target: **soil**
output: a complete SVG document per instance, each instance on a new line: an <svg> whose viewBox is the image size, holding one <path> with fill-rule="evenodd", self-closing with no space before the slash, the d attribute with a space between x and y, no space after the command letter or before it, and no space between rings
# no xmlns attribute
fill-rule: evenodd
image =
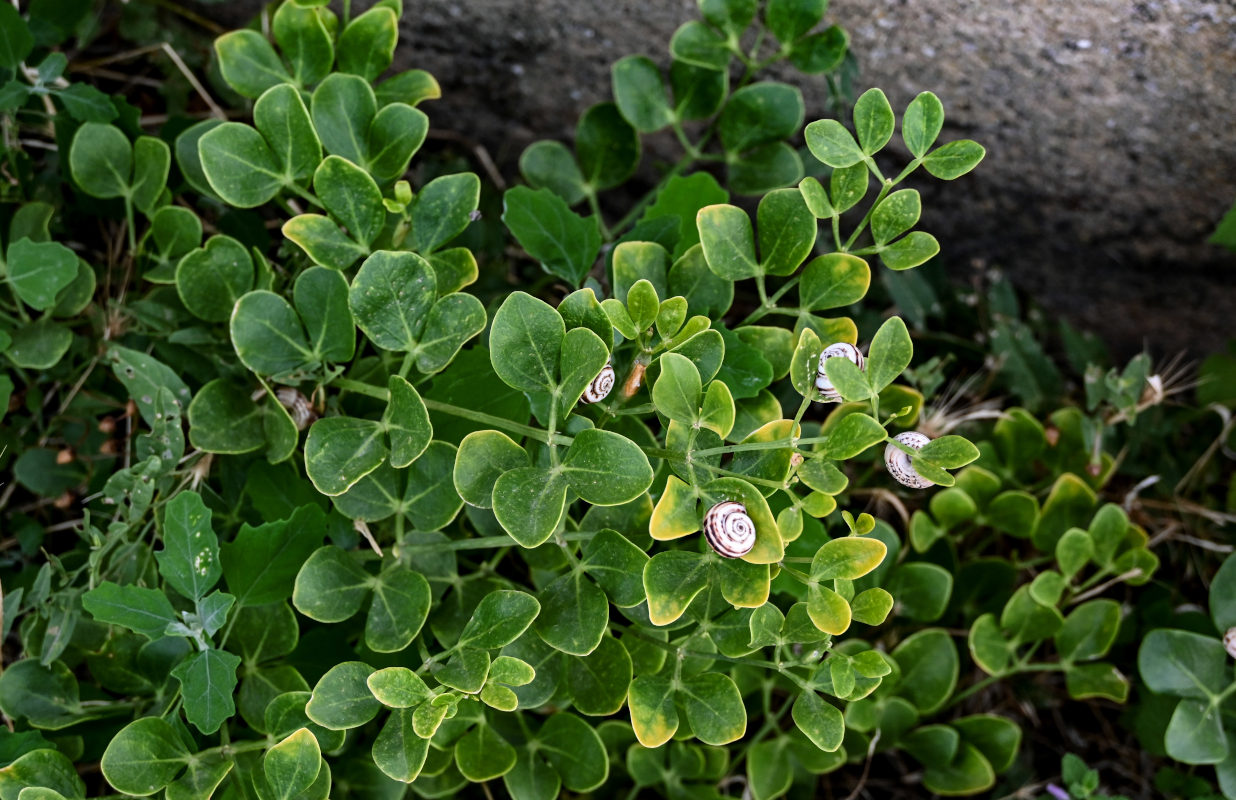
<svg viewBox="0 0 1236 800"><path fill-rule="evenodd" d="M833 0L827 19L848 29L861 71L853 89L880 86L899 110L918 92L929 88L941 97L948 115L943 138L975 138L989 149L980 169L939 192L940 182L924 179L924 228L936 234L957 278L969 282L976 271L997 268L1049 311L1104 336L1117 353L1127 355L1147 346L1154 355L1213 352L1236 334L1236 255L1204 242L1236 194L1236 7L1236 2L1093 0L1087 3L872 0ZM443 98L425 106L435 127L456 132L486 147L505 176L514 179L519 152L533 140L550 137L570 141L576 118L589 104L610 98L609 64L625 54L642 52L667 65L667 42L678 24L698 16L694 0L415 0L405 9L398 66L427 68L442 84ZM805 91L808 121L828 114L824 78L786 74ZM204 7L206 13L241 24L257 4L239 2ZM652 137L651 152L674 157L673 142ZM611 210L620 213L623 198L610 198Z"/></svg>

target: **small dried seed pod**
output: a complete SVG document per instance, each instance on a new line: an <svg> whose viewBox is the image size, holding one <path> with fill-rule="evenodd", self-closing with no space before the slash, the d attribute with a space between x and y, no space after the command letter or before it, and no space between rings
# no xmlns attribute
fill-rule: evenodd
<svg viewBox="0 0 1236 800"><path fill-rule="evenodd" d="M926 488L934 484L930 481L924 478L913 468L909 455L891 443L886 446L884 458L889 473L899 482L907 487L919 489ZM919 432L914 431L900 433L894 437L898 442L915 450L919 450L930 441L929 437Z"/></svg>
<svg viewBox="0 0 1236 800"><path fill-rule="evenodd" d="M855 364L861 370L865 370L865 360L858 348L853 345L841 342L830 345L824 349L820 356L815 384L817 388L823 396L821 400L825 402L841 402L841 396L827 376L825 369L825 363L828 359L836 357L843 357Z"/></svg>
<svg viewBox="0 0 1236 800"><path fill-rule="evenodd" d="M1223 640L1224 646L1226 651L1232 658L1236 658L1236 626L1228 629L1224 635Z"/></svg>
<svg viewBox="0 0 1236 800"><path fill-rule="evenodd" d="M616 375L611 363L607 361L600 373L595 377L585 389L579 401L586 404L595 403L605 399L611 393L616 381Z"/></svg>
<svg viewBox="0 0 1236 800"><path fill-rule="evenodd" d="M742 503L734 501L726 501L714 505L705 516L703 528L705 537L709 545L719 554L728 558L738 558L748 553L753 549L756 539L756 527Z"/></svg>

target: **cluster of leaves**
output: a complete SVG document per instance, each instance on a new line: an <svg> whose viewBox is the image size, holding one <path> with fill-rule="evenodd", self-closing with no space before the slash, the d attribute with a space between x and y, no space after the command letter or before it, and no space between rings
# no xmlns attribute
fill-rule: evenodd
<svg viewBox="0 0 1236 800"><path fill-rule="evenodd" d="M985 792L1018 760L1022 731L1014 719L962 705L997 680L1062 671L1071 697L1125 701L1130 683L1108 656L1128 616L1104 593L1146 583L1158 565L1143 529L1098 496L1117 468L1072 407L1046 418L1014 408L974 443L932 425L932 395L904 320L861 313L877 255L890 275L924 265L940 248L918 225L921 195L900 185L920 170L949 181L976 167L984 149L967 139L937 145L945 114L937 97L923 92L899 116L875 88L856 98L850 119L810 122L797 88L758 77L778 60L838 82L848 43L839 27L821 28L822 0L700 0L701 17L674 34L668 74L643 55L613 65L613 99L582 114L573 147L538 141L519 160L526 184L505 192L502 222L546 279L492 298L476 290L485 264L469 245L483 186L471 172L413 182L410 166L429 130L421 103L439 96L438 83L420 69L392 74L401 2L382 0L356 17L311 0L284 0L258 28L227 33L213 42L219 86L252 106L146 135L114 97L60 86L23 62L33 53L64 70L39 14L0 10L14 30L0 63L20 78L4 92L6 123L51 128L64 158L20 189L9 218L3 272L13 300L0 300L0 413L16 414L3 435L13 479L0 489L8 536L2 632L23 655L0 674L0 708L16 725L0 735L0 797L53 800L109 791L79 778L74 761L98 762L113 791L132 796L307 798L445 796L496 779L518 799L618 789L707 798L736 776L756 798L774 798L878 754L903 753L922 764L922 785L943 795ZM619 221L606 221L600 197L637 174L644 134L671 128L685 154ZM918 428L935 436L910 461L941 492L897 495L880 459L897 432ZM739 559L722 558L699 532L708 509L740 501L755 530L755 546ZM827 405L816 383L825 346L864 341L865 366L829 358L824 371L843 401ZM874 492L911 506L901 531L857 507ZM1142 366L1105 378L1103 402L1137 401ZM82 210L108 221L110 234L94 248L65 223ZM599 403L580 400L607 367L619 380ZM761 195L750 214L730 195Z"/></svg>

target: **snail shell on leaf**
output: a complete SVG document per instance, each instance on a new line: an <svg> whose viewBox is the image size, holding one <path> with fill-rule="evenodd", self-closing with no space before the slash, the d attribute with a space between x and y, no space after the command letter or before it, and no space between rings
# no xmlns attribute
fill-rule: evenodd
<svg viewBox="0 0 1236 800"><path fill-rule="evenodd" d="M596 403L606 398L612 390L616 379L615 372L611 363L607 361L600 373L595 377L585 389L581 397L581 402L587 404Z"/></svg>
<svg viewBox="0 0 1236 800"><path fill-rule="evenodd" d="M1236 627L1232 627L1227 630L1223 638L1223 643L1226 651L1231 658L1236 658Z"/></svg>
<svg viewBox="0 0 1236 800"><path fill-rule="evenodd" d="M827 375L825 369L825 363L829 358L840 357L845 358L852 362L861 370L865 370L865 360L858 348L850 344L842 342L830 345L824 349L820 356L815 384L817 388L823 396L822 401L827 402L840 402L842 398Z"/></svg>
<svg viewBox="0 0 1236 800"><path fill-rule="evenodd" d="M932 482L922 477L912 466L910 456L890 442L886 447L884 456L887 469L896 480L907 487L920 489L932 486ZM913 431L898 434L894 437L896 441L915 450L919 450L930 441L929 437L919 432Z"/></svg>
<svg viewBox="0 0 1236 800"><path fill-rule="evenodd" d="M726 501L714 505L705 515L703 528L705 537L709 545L719 554L728 558L739 558L752 550L756 541L756 527L742 503L734 501Z"/></svg>

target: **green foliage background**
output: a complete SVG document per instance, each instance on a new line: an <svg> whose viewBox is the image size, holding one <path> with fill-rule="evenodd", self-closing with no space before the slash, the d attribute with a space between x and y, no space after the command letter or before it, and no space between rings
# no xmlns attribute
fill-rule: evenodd
<svg viewBox="0 0 1236 800"><path fill-rule="evenodd" d="M1236 795L1236 751L1230 735L1235 567L1218 565L1236 496L1230 461L1233 359L1221 353L1202 366L1197 405L1176 407L1184 373L1143 356L1109 368L1100 343L1067 327L1050 331L1000 282L979 297L947 287L916 184L963 179L985 156L979 142L943 141L943 104L926 91L898 113L878 88L849 98L855 60L822 0L706 0L669 43L670 68L637 54L612 65L613 99L582 112L573 144L537 141L518 160L524 183L501 193L442 153L423 153L437 81L419 69L392 73L402 3L382 0L360 14L307 0L286 0L251 27L215 37L206 84L171 46L128 55L166 54L193 95L165 91L166 123L78 78L64 52L99 35L90 3L0 5L0 108L4 137L0 414L4 670L0 675L0 799L442 797L480 785L516 796L816 797L823 783L885 793L978 794L1057 780L1072 797L1098 796L1099 774L1030 738L1030 712L1001 698L1026 691L1031 711L1090 709L1160 759L1215 768L1163 767L1155 784L1181 796ZM750 553L725 559L699 533L708 508L741 501L756 533ZM795 86L766 77L780 61L829 84L844 115L815 119ZM673 135L683 154L642 191L644 139ZM915 472L938 487L920 493L898 487L881 464L886 447L905 451ZM580 401L608 364L618 382L598 403ZM861 366L819 354L838 341L863 347ZM932 438L920 451L893 439L912 429ZM1209 585L1209 617L1179 603L1203 597ZM817 388L822 373L841 395L835 404Z"/></svg>

